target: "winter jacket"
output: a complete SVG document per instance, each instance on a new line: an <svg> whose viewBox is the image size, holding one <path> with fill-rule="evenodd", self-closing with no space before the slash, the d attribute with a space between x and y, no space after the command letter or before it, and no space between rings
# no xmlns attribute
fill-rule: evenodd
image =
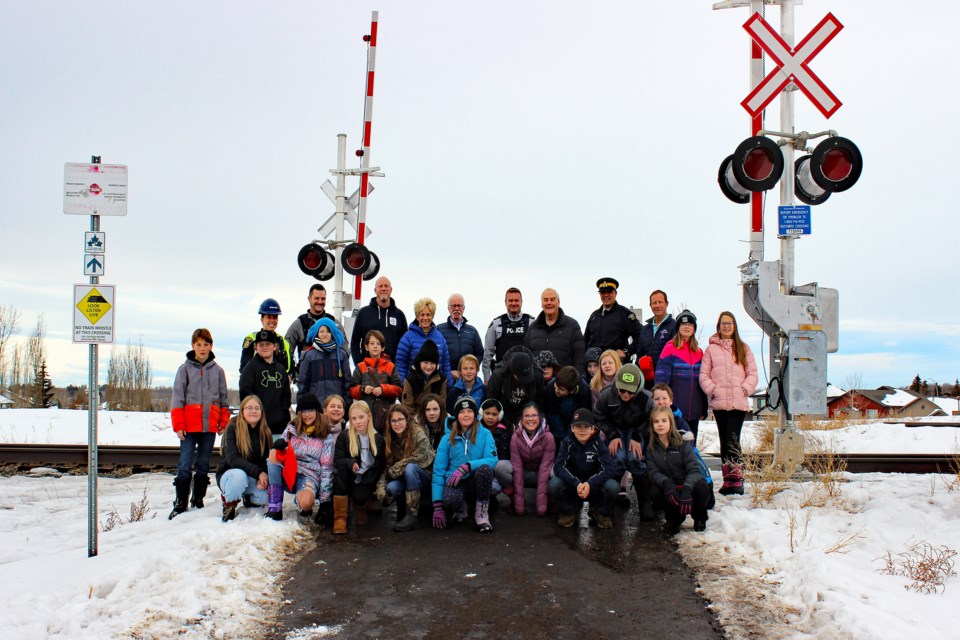
<svg viewBox="0 0 960 640"><path fill-rule="evenodd" d="M277 347L274 354L274 360L283 364L288 374L293 374L294 368L291 345L286 339L278 333L276 343ZM256 354L255 347L255 337L261 328L245 337L242 347L240 365L240 370L241 374L246 366L253 358Z"/></svg>
<svg viewBox="0 0 960 640"><path fill-rule="evenodd" d="M649 318L641 327L640 340L640 347L637 352L638 357L647 356L651 357L655 369L664 346L675 336L677 328L676 321L671 314L667 314L660 324L655 328L653 318Z"/></svg>
<svg viewBox="0 0 960 640"><path fill-rule="evenodd" d="M333 321L344 335L343 329L339 322L329 313L325 312L319 316L314 316L309 309L306 313L300 315L297 319L293 321L284 336L291 351L291 353L296 352L297 356L297 364L301 361L305 352L311 347L312 343L307 338L309 331L320 318L327 318Z"/></svg>
<svg viewBox="0 0 960 640"><path fill-rule="evenodd" d="M282 435L288 444L288 451L292 448L297 460L297 474L313 481L318 488L317 499L320 503L330 501L333 494L334 452L336 437L331 433L325 438L314 437L297 434L295 425L289 424Z"/></svg>
<svg viewBox="0 0 960 640"><path fill-rule="evenodd" d="M453 384L448 346L443 336L439 331L434 323L426 334L416 321L409 325L407 332L402 337L397 348L397 356L395 360L396 367L402 382L406 378L417 354L425 341L429 339L436 343L440 356L439 369L450 386Z"/></svg>
<svg viewBox="0 0 960 640"><path fill-rule="evenodd" d="M505 355L512 347L523 344L527 330L534 318L525 312L513 317L505 313L493 319L489 325L484 338L484 355L482 361L482 374L485 380L489 380L495 367L503 362Z"/></svg>
<svg viewBox="0 0 960 640"><path fill-rule="evenodd" d="M548 485L556 455L556 442L547 425L543 419L536 432L530 437L522 426L517 425L510 442L510 459L513 471L514 504L516 512L521 514L525 511L524 471L537 471L536 502L537 515L543 516L547 513Z"/></svg>
<svg viewBox="0 0 960 640"><path fill-rule="evenodd" d="M411 423L405 431L405 437L413 437L414 450L411 456L403 458L402 453L404 440L393 439L394 450L385 452L385 467L378 481L376 492L379 499L385 494L386 485L389 481L403 479L407 465L412 463L429 472L435 457L435 452L425 432Z"/></svg>
<svg viewBox="0 0 960 640"><path fill-rule="evenodd" d="M554 379L547 386L541 408L551 431L558 442L570 433L570 426L574 412L579 408L592 409L590 386L581 378L576 392L561 398L556 395L556 380Z"/></svg>
<svg viewBox="0 0 960 640"><path fill-rule="evenodd" d="M565 314L561 307L558 311L558 317L553 325L547 325L544 312L540 313L527 330L524 345L535 354L545 350L551 351L557 359L560 367L571 365L575 367L582 376L585 370L585 347L584 338L578 322Z"/></svg>
<svg viewBox="0 0 960 640"><path fill-rule="evenodd" d="M532 402L540 404L545 394L545 384L542 372L536 364L532 353L525 347L518 345L507 351L502 362L498 364L487 384L487 397L497 399L503 407L504 421L508 424L518 423L523 405ZM518 353L524 353L531 358L534 380L529 384L521 386L509 370L510 361Z"/></svg>
<svg viewBox="0 0 960 640"><path fill-rule="evenodd" d="M453 385L447 389L447 398L446 409L448 414L453 414L454 405L459 398L465 395L469 395L477 402L478 408L487 397L486 387L481 379L477 378L474 383L469 393L466 390L465 385L462 379L458 379Z"/></svg>
<svg viewBox="0 0 960 640"><path fill-rule="evenodd" d="M335 348L331 351L324 351L315 346L303 354L299 369L297 385L298 389L297 399L308 393L312 393L321 401L329 395L336 394L344 397L345 409L348 412L351 401L350 386L351 379L347 351L343 348Z"/></svg>
<svg viewBox="0 0 960 640"><path fill-rule="evenodd" d="M370 407L374 418L374 425L377 430L382 433L386 427L386 413L389 408L402 394L401 382L395 366L388 356L384 354L377 358L368 357L359 362L354 370L350 387L350 397L354 400L365 400ZM364 394L363 389L368 385L374 387L380 387L382 392L379 397L372 394Z"/></svg>
<svg viewBox="0 0 960 640"><path fill-rule="evenodd" d="M467 319L463 317L459 330L453 323L449 316L446 321L436 327L446 341L449 353L451 370L457 370L460 360L464 355L473 354L481 363L483 358L483 345L478 330L473 326L468 324Z"/></svg>
<svg viewBox="0 0 960 640"><path fill-rule="evenodd" d="M231 469L242 469L248 477L259 480L259 474L267 472L267 458L269 454L269 448L265 449L261 448L261 440L253 429L250 430L251 451L249 456L243 456L237 447L236 432L236 416L230 420L223 434L221 445L221 459L216 472L218 486L224 473Z"/></svg>
<svg viewBox="0 0 960 640"><path fill-rule="evenodd" d="M372 297L368 305L361 308L354 323L350 343L350 352L354 363L360 362L363 358L363 339L369 331L375 329L383 333L385 339L384 352L396 363L397 347L408 326L404 313L396 306L395 302L391 297L389 305L386 309L380 307L376 301L376 297Z"/></svg>
<svg viewBox="0 0 960 640"><path fill-rule="evenodd" d="M361 456L359 450L357 456L350 455L349 434L349 427L337 435L334 452L335 473L347 477L353 474L352 467L354 463L361 465ZM367 434L371 439L375 439L377 453L374 457L374 464L366 470L360 480L362 484L376 485L385 467L385 442L382 436L368 426Z"/></svg>
<svg viewBox="0 0 960 640"><path fill-rule="evenodd" d="M668 384L673 391L674 403L682 412L685 418L692 420L706 419L707 409L707 398L700 386L699 378L703 351L698 348L697 352L692 352L689 342L684 342L678 349L671 340L664 347L657 364L655 382Z"/></svg>
<svg viewBox="0 0 960 640"><path fill-rule="evenodd" d="M440 501L443 497L443 489L449 477L464 463L470 463L471 472L484 465L488 466L492 469L498 461L494 440L489 430L484 428L478 423L475 430L476 434L475 442L471 443L463 434L457 435L452 445L450 441L450 432L449 427L440 442L434 462L432 481L432 501Z"/></svg>
<svg viewBox="0 0 960 640"><path fill-rule="evenodd" d="M626 445L626 439L639 442L645 447L649 436L649 418L653 405L650 393L642 388L628 403L622 400L614 384L602 390L596 405L594 413L597 427L604 433L607 443L616 438L623 440L622 444Z"/></svg>
<svg viewBox="0 0 960 640"><path fill-rule="evenodd" d="M174 380L171 404L171 420L174 431L220 433L227 426L230 416L226 381L224 370L216 363L214 353L210 352L206 362L202 364L196 361L195 352L191 350L186 355L186 362L179 367Z"/></svg>
<svg viewBox="0 0 960 640"><path fill-rule="evenodd" d="M584 338L587 350L592 347L599 348L601 352L610 349L621 350L625 352L628 359L636 353L640 345L641 324L635 313L628 308L618 303L614 304L608 311L602 306L594 311L588 319L584 333Z"/></svg>
<svg viewBox="0 0 960 640"><path fill-rule="evenodd" d="M494 439L498 460L510 460L510 443L512 439L512 430L502 423L498 423L491 428L485 425L483 427L490 431ZM448 425L452 423L457 417L451 416L448 420Z"/></svg>
<svg viewBox="0 0 960 640"><path fill-rule="evenodd" d="M427 380L421 371L411 369L403 383L401 402L413 415L417 415L426 395L435 394L440 397L441 410L445 411L447 404L447 383L438 368Z"/></svg>
<svg viewBox="0 0 960 640"><path fill-rule="evenodd" d="M616 479L616 467L605 444L596 433L583 445L571 435L565 438L561 443L555 459L553 470L555 477L560 478L568 488L575 489L580 483L587 482L590 486L592 496L600 491L603 485L607 480Z"/></svg>
<svg viewBox="0 0 960 640"><path fill-rule="evenodd" d="M262 402L264 415L273 434L280 435L290 422L290 380L284 367L275 359L269 364L256 353L253 358L245 367L240 377L239 394L241 401L249 395L257 395Z"/></svg>
<svg viewBox="0 0 960 640"><path fill-rule="evenodd" d="M692 491L694 486L701 478L699 463L695 455L693 445L685 440L680 447L673 445L666 448L660 443L659 438L655 438L652 449L647 449L647 473L650 481L663 489L665 494L676 491L676 487L681 485Z"/></svg>
<svg viewBox="0 0 960 640"><path fill-rule="evenodd" d="M734 410L751 411L749 398L756 390L758 375L757 366L752 352L748 346L744 345L746 354L745 363L734 363L733 339L721 339L717 333L710 338L701 363L699 378L700 385L709 399L710 408L717 410Z"/></svg>

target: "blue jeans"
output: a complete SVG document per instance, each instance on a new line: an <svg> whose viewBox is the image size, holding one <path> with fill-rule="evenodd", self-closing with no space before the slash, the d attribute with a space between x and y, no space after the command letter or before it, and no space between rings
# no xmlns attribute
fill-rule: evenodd
<svg viewBox="0 0 960 640"><path fill-rule="evenodd" d="M249 495L253 503L259 505L266 505L268 501L266 489L258 489L257 484L258 480L255 478L251 478L241 469L228 469L221 477L219 484L220 489L226 501L233 502L240 500L245 495Z"/></svg>
<svg viewBox="0 0 960 640"><path fill-rule="evenodd" d="M432 481L431 476L425 470L415 463L410 463L406 465L403 479L397 479L388 481L386 488L386 493L398 500L405 500L405 491L420 491L425 487L429 487Z"/></svg>
<svg viewBox="0 0 960 640"><path fill-rule="evenodd" d="M621 445L613 457L614 461L617 466L617 479L622 478L624 472L628 472L633 476L635 481L640 476L646 474L646 462L629 451L632 438L621 438Z"/></svg>
<svg viewBox="0 0 960 640"><path fill-rule="evenodd" d="M180 441L180 454L177 469L176 479L189 481L195 462L197 475L208 475L210 466L210 460L216 437L216 433L193 432L186 432L184 440Z"/></svg>

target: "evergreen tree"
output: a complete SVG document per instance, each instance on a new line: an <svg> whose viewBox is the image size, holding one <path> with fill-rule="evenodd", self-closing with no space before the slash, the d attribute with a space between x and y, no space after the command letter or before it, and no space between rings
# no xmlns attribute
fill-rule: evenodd
<svg viewBox="0 0 960 640"><path fill-rule="evenodd" d="M920 392L921 380L919 374L917 374L914 379L909 386L909 390L916 392Z"/></svg>
<svg viewBox="0 0 960 640"><path fill-rule="evenodd" d="M55 394L54 387L46 369L46 363L45 360L41 362L35 386L37 390L36 397L36 406L43 408L47 408L52 406Z"/></svg>

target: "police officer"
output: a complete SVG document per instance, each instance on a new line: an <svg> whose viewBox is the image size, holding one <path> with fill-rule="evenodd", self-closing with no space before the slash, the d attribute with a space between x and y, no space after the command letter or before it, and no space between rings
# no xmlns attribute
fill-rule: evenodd
<svg viewBox="0 0 960 640"><path fill-rule="evenodd" d="M522 304L522 295L519 289L515 287L511 287L506 291L505 298L506 313L494 319L488 327L484 341L484 353L482 362L483 380L490 380L492 371L496 364L502 362L505 354L512 346L524 344L527 330L534 318L528 314L521 312Z"/></svg>
<svg viewBox="0 0 960 640"><path fill-rule="evenodd" d="M243 341L240 365L241 375L244 368L251 360L255 352L255 337L260 330L269 332L277 346L273 359L283 365L288 374L292 374L292 362L290 345L284 337L275 333L281 312L278 302L272 298L267 298L261 304L258 311L261 318L261 329L251 333Z"/></svg>
<svg viewBox="0 0 960 640"><path fill-rule="evenodd" d="M616 302L619 283L614 277L602 277L596 283L601 301L601 307L593 312L588 320L584 336L587 349L599 348L601 352L610 349L617 350L622 362L630 361L639 349L641 325L635 313L628 308Z"/></svg>

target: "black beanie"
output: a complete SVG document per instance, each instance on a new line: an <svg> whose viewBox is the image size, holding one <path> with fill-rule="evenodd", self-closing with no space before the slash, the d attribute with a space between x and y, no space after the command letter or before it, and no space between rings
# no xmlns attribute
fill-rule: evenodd
<svg viewBox="0 0 960 640"><path fill-rule="evenodd" d="M417 370L422 362L431 362L439 365L440 361L440 357L439 350L436 344L433 340L428 339L424 342L415 358L414 363Z"/></svg>

